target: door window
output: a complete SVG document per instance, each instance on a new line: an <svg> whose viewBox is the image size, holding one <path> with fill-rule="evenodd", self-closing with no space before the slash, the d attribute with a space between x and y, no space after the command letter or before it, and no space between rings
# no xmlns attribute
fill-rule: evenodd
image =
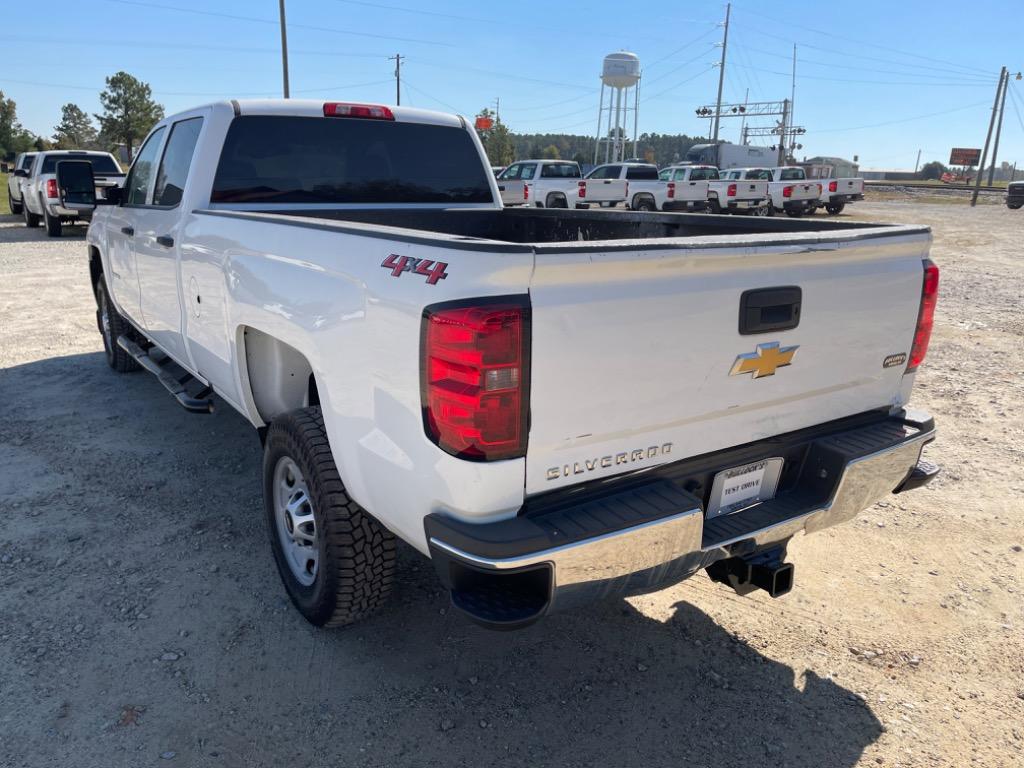
<svg viewBox="0 0 1024 768"><path fill-rule="evenodd" d="M178 205L181 201L190 166L203 121L201 116L173 123L157 176L153 199L156 206L172 207Z"/></svg>
<svg viewBox="0 0 1024 768"><path fill-rule="evenodd" d="M125 187L127 191L126 205L141 206L147 204L147 197L150 184L154 174L157 159L157 155L166 127L161 127L150 135L141 149L132 166L126 181Z"/></svg>

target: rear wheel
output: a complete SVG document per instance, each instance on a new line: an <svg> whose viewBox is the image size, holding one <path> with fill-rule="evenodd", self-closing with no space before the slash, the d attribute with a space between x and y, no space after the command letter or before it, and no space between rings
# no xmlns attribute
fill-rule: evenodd
<svg viewBox="0 0 1024 768"><path fill-rule="evenodd" d="M845 203L830 203L825 206L826 210L829 215L837 215L843 211L845 207Z"/></svg>
<svg viewBox="0 0 1024 768"><path fill-rule="evenodd" d="M309 622L317 626L343 626L364 618L381 606L390 592L394 575L396 554L394 536L349 498L333 458L319 406L284 413L272 421L266 436L263 466L265 508L272 548L281 579L294 605Z"/></svg>
<svg viewBox="0 0 1024 768"><path fill-rule="evenodd" d="M632 206L633 210L652 212L657 210L653 199L646 197L640 197L635 200Z"/></svg>
<svg viewBox="0 0 1024 768"><path fill-rule="evenodd" d="M22 213L22 203L14 201L9 187L8 190L9 207L12 214L17 215Z"/></svg>
<svg viewBox="0 0 1024 768"><path fill-rule="evenodd" d="M707 205L707 211L712 214L720 214L722 209L720 204L717 199L709 199Z"/></svg>
<svg viewBox="0 0 1024 768"><path fill-rule="evenodd" d="M40 220L40 216L31 212L23 199L23 217L27 228L35 228L39 226Z"/></svg>
<svg viewBox="0 0 1024 768"><path fill-rule="evenodd" d="M102 274L96 284L97 324L103 340L105 354L109 366L119 372L129 372L140 370L140 365L136 360L117 344L118 337L125 334L132 335L134 330L131 326L111 304L104 278Z"/></svg>
<svg viewBox="0 0 1024 768"><path fill-rule="evenodd" d="M567 208L567 202L564 196L556 194L549 194L545 201L545 206L549 208Z"/></svg>
<svg viewBox="0 0 1024 768"><path fill-rule="evenodd" d="M43 213L43 217L48 237L60 237L62 234L62 224L59 216L51 216L44 202L42 205Z"/></svg>
<svg viewBox="0 0 1024 768"><path fill-rule="evenodd" d="M1020 203L1010 204L1008 203L1007 205L1009 209L1015 210L1020 209L1024 204Z"/></svg>
<svg viewBox="0 0 1024 768"><path fill-rule="evenodd" d="M804 216L804 209L800 208L794 208L790 209L786 209L786 214L791 217L798 218Z"/></svg>

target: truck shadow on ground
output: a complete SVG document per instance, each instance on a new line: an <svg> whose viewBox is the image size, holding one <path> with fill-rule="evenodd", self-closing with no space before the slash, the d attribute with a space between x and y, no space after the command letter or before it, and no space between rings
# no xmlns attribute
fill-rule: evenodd
<svg viewBox="0 0 1024 768"><path fill-rule="evenodd" d="M308 626L289 605L274 569L262 516L259 444L250 425L225 406L212 416L187 416L147 374L116 375L98 353L52 358L0 371L0 463L9 482L0 482L0 553L8 558L0 571L0 615L6 616L12 644L47 651L12 655L0 667L10 698L25 707L9 737L27 765L156 765L158 756L173 750L178 764L237 766L487 766L800 766L853 767L883 731L872 711L837 682L780 663L754 648L772 638L743 639L688 602L713 588L703 575L671 590L672 600L646 613L621 600L552 616L524 631L501 635L474 626L452 611L428 561L404 546L394 598L382 615L342 631L324 631ZM140 724L124 725L125 712L140 708ZM756 596L765 612L781 605Z"/></svg>
<svg viewBox="0 0 1024 768"><path fill-rule="evenodd" d="M75 240L84 240L88 227L88 223L63 224L61 238L52 238L47 235L46 229L42 224L34 228L26 227L22 214L0 214L0 228L2 232L0 242L58 242L62 239Z"/></svg>

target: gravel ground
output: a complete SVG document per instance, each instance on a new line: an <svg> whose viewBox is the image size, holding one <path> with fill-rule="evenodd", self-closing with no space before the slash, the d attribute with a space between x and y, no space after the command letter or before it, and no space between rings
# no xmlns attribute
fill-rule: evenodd
<svg viewBox="0 0 1024 768"><path fill-rule="evenodd" d="M928 454L946 469L928 489L884 500L847 525L793 543L797 589L779 601L760 594L742 598L700 576L656 594L556 616L517 634L490 634L453 615L428 563L405 547L394 601L382 615L348 631L317 631L290 608L275 572L262 521L258 440L249 426L226 406L212 416L188 416L145 373L121 377L104 366L79 228L58 242L0 216L0 706L0 764L31 767L196 766L743 766L1019 766L1024 764L1024 424L1024 317L1020 237L1024 214L990 204L977 208L897 202L858 204L855 217L933 225L933 255L944 271L937 327L915 401L935 413L942 433Z"/></svg>

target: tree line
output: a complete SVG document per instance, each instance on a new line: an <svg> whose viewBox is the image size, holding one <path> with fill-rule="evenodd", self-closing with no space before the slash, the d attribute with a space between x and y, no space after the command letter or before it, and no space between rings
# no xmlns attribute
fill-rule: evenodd
<svg viewBox="0 0 1024 768"><path fill-rule="evenodd" d="M125 145L130 158L137 143L148 134L153 125L164 117L164 107L153 99L150 86L125 72L120 71L105 79L105 88L99 95L102 113L90 115L73 103L64 104L61 109L61 118L55 126L51 137L38 136L22 126L17 116L16 103L0 91L0 157L7 158L21 152L54 149L85 149L113 151L120 145Z"/></svg>

